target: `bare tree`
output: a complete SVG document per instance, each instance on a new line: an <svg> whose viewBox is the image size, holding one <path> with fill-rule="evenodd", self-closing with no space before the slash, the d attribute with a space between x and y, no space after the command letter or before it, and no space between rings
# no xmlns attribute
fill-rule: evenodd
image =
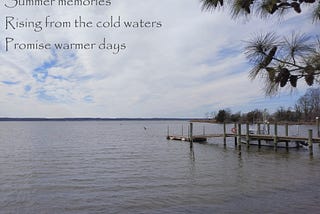
<svg viewBox="0 0 320 214"><path fill-rule="evenodd" d="M303 119L306 121L310 121L314 120L316 116L320 116L320 88L311 88L307 90L307 92L303 96L299 98L295 106L295 108L296 112L300 112L303 116Z"/></svg>

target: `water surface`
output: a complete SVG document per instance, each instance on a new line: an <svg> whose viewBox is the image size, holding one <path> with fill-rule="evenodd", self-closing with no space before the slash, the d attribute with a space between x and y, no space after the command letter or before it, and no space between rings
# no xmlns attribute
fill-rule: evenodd
<svg viewBox="0 0 320 214"><path fill-rule="evenodd" d="M252 147L248 150L243 147L241 155L234 147L233 139L229 139L225 148L221 139L210 139L207 144L195 144L193 152L189 148L188 142L166 141L167 128L170 124L170 132L175 133L187 132L187 122L175 121L92 121L80 122L45 121L41 122L0 122L0 213L143 213L303 213L320 213L320 153L318 145L314 145L314 156L310 157L307 149L290 149L288 153L284 148L276 152L267 148L260 149ZM223 130L220 125L205 125L205 132L212 133ZM195 124L195 133L203 133L203 125ZM300 127L298 132L307 133L308 127ZM295 130L294 126L289 130Z"/></svg>

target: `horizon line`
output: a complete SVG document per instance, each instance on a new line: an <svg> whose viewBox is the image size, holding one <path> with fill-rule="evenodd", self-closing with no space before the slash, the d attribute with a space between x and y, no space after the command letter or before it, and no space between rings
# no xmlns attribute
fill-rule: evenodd
<svg viewBox="0 0 320 214"><path fill-rule="evenodd" d="M37 117L0 117L0 121L105 121L134 120L187 120L206 119L204 118L191 118L173 117L140 117L133 118L129 117L110 118L96 117L59 117L55 118Z"/></svg>

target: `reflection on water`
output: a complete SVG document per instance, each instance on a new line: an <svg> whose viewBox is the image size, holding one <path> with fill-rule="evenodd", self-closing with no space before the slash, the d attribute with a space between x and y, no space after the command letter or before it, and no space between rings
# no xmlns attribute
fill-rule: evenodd
<svg viewBox="0 0 320 214"><path fill-rule="evenodd" d="M320 153L318 145L314 146L314 155L311 159L307 149L280 149L276 152L271 148L246 147L236 148L233 139L229 138L225 147L221 139L210 139L207 144L195 144L192 151L186 142L167 141L165 138L168 124L173 131L181 132L181 121L115 121L113 122L0 122L0 201L1 213L263 213L299 213L303 212L316 213L320 208L318 203L320 196ZM222 127L215 125L205 125L206 133L219 131ZM199 132L203 132L203 125L200 125ZM303 127L299 130L303 132Z"/></svg>

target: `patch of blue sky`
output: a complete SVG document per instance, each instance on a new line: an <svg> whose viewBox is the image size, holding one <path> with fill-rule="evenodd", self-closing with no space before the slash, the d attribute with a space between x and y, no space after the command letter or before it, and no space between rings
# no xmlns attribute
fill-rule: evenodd
<svg viewBox="0 0 320 214"><path fill-rule="evenodd" d="M209 57L205 59L198 63L199 67L201 65L214 66L218 65L220 62L216 56L214 55L216 54L211 54L213 55L209 55Z"/></svg>
<svg viewBox="0 0 320 214"><path fill-rule="evenodd" d="M93 75L88 75L78 76L74 74L73 73L70 77L69 75L69 78L78 82L90 80L96 78L98 78Z"/></svg>
<svg viewBox="0 0 320 214"><path fill-rule="evenodd" d="M48 70L54 67L66 68L71 66L71 64L69 64L75 60L76 60L76 54L72 52L67 54L67 56L63 58L66 59L67 59L67 63L62 62L59 62L58 55L55 51L52 50L51 53L52 57L50 60L46 61L42 64L34 69L32 73L33 73L33 78L39 82L45 82L48 77L59 80L68 80L68 78L61 75L53 75L49 74Z"/></svg>
<svg viewBox="0 0 320 214"><path fill-rule="evenodd" d="M93 103L93 97L90 95L88 95L84 97L83 100L85 102L89 103Z"/></svg>
<svg viewBox="0 0 320 214"><path fill-rule="evenodd" d="M37 99L42 102L53 103L51 104L58 103L64 103L64 104L68 103L72 103L73 99L70 95L71 94L71 90L63 88L57 88L53 90L47 90L46 88L42 87L35 92Z"/></svg>
<svg viewBox="0 0 320 214"><path fill-rule="evenodd" d="M32 87L29 85L25 85L24 87L24 91L27 92L31 91Z"/></svg>
<svg viewBox="0 0 320 214"><path fill-rule="evenodd" d="M76 61L77 57L76 53L72 52L66 53L62 53L61 52L62 56L58 56L58 53L55 51L51 51L52 57L49 61L46 61L42 64L33 70L32 75L34 79L38 82L40 82L44 83L49 78L62 81L85 81L94 78L94 76L93 75L89 75L79 76L74 72L68 75L69 76L51 74L50 71L51 68L63 69L68 68L74 65L75 60ZM59 60L59 58L63 59L64 60Z"/></svg>
<svg viewBox="0 0 320 214"><path fill-rule="evenodd" d="M229 78L233 78L234 76L244 72L249 74L250 68L250 67L248 64L244 63L243 64L231 67L226 70L222 72L213 72L215 71L209 73L205 75L200 77L202 82L209 82L216 81L220 79L223 81L223 79ZM248 79L249 81L249 78Z"/></svg>
<svg viewBox="0 0 320 214"><path fill-rule="evenodd" d="M48 95L46 90L44 89L42 89L36 92L37 94L37 96L38 100L42 101L53 102L57 102L57 98L55 96L49 95Z"/></svg>
<svg viewBox="0 0 320 214"><path fill-rule="evenodd" d="M69 81L69 79L68 78L61 75L48 75L48 77L49 77L56 80L60 80L63 81L61 80Z"/></svg>
<svg viewBox="0 0 320 214"><path fill-rule="evenodd" d="M51 68L57 65L58 61L58 58L57 53L56 53L53 51L51 51L53 58L51 60L47 61L46 61L41 65L33 70L36 72L39 72L50 69Z"/></svg>
<svg viewBox="0 0 320 214"><path fill-rule="evenodd" d="M293 94L285 96L284 95L272 97L270 98L262 98L254 100L249 103L251 104L247 106L250 108L251 107L251 110L257 109L261 109L262 110L265 108L271 113L275 111L281 107L286 108L294 108L295 105L300 96L302 95L298 94ZM247 110L251 111L250 110L250 109L246 109Z"/></svg>
<svg viewBox="0 0 320 214"><path fill-rule="evenodd" d="M33 76L34 79L38 82L45 82L48 76L48 71L44 70L37 70L39 71L34 71L32 76Z"/></svg>
<svg viewBox="0 0 320 214"><path fill-rule="evenodd" d="M223 48L222 48L218 51L217 58L219 60L227 58L234 57L242 53L243 51L239 45L236 45L232 46L227 46Z"/></svg>
<svg viewBox="0 0 320 214"><path fill-rule="evenodd" d="M53 57L51 60L47 61L46 61L41 65L33 70L32 75L35 80L39 82L45 82L48 76L48 69L49 69L56 66L58 62L57 55L54 51L51 52Z"/></svg>
<svg viewBox="0 0 320 214"><path fill-rule="evenodd" d="M60 58L63 60L58 60L58 56L57 57L57 62L55 66L61 68L68 68L74 65L74 63L77 59L77 56L75 52L70 52L72 51L66 52L67 51L61 52L60 50L59 55L60 55L59 59ZM57 54L56 52L55 54Z"/></svg>
<svg viewBox="0 0 320 214"><path fill-rule="evenodd" d="M16 85L20 83L20 81L1 81L3 84L8 85Z"/></svg>
<svg viewBox="0 0 320 214"><path fill-rule="evenodd" d="M284 20L282 18L280 21L280 25L283 26L296 26L301 24L304 25L307 23L312 23L312 11L306 7L304 7L303 10L303 14L297 15L299 16L295 15L293 16Z"/></svg>
<svg viewBox="0 0 320 214"><path fill-rule="evenodd" d="M238 45L239 46L231 46L220 49L216 54L209 55L209 57L200 62L199 65L206 65L211 67L218 66L221 64L223 64L227 61L226 60L230 61L231 64L232 62L232 58L234 58L242 54L244 55L244 51L242 50L243 48Z"/></svg>

